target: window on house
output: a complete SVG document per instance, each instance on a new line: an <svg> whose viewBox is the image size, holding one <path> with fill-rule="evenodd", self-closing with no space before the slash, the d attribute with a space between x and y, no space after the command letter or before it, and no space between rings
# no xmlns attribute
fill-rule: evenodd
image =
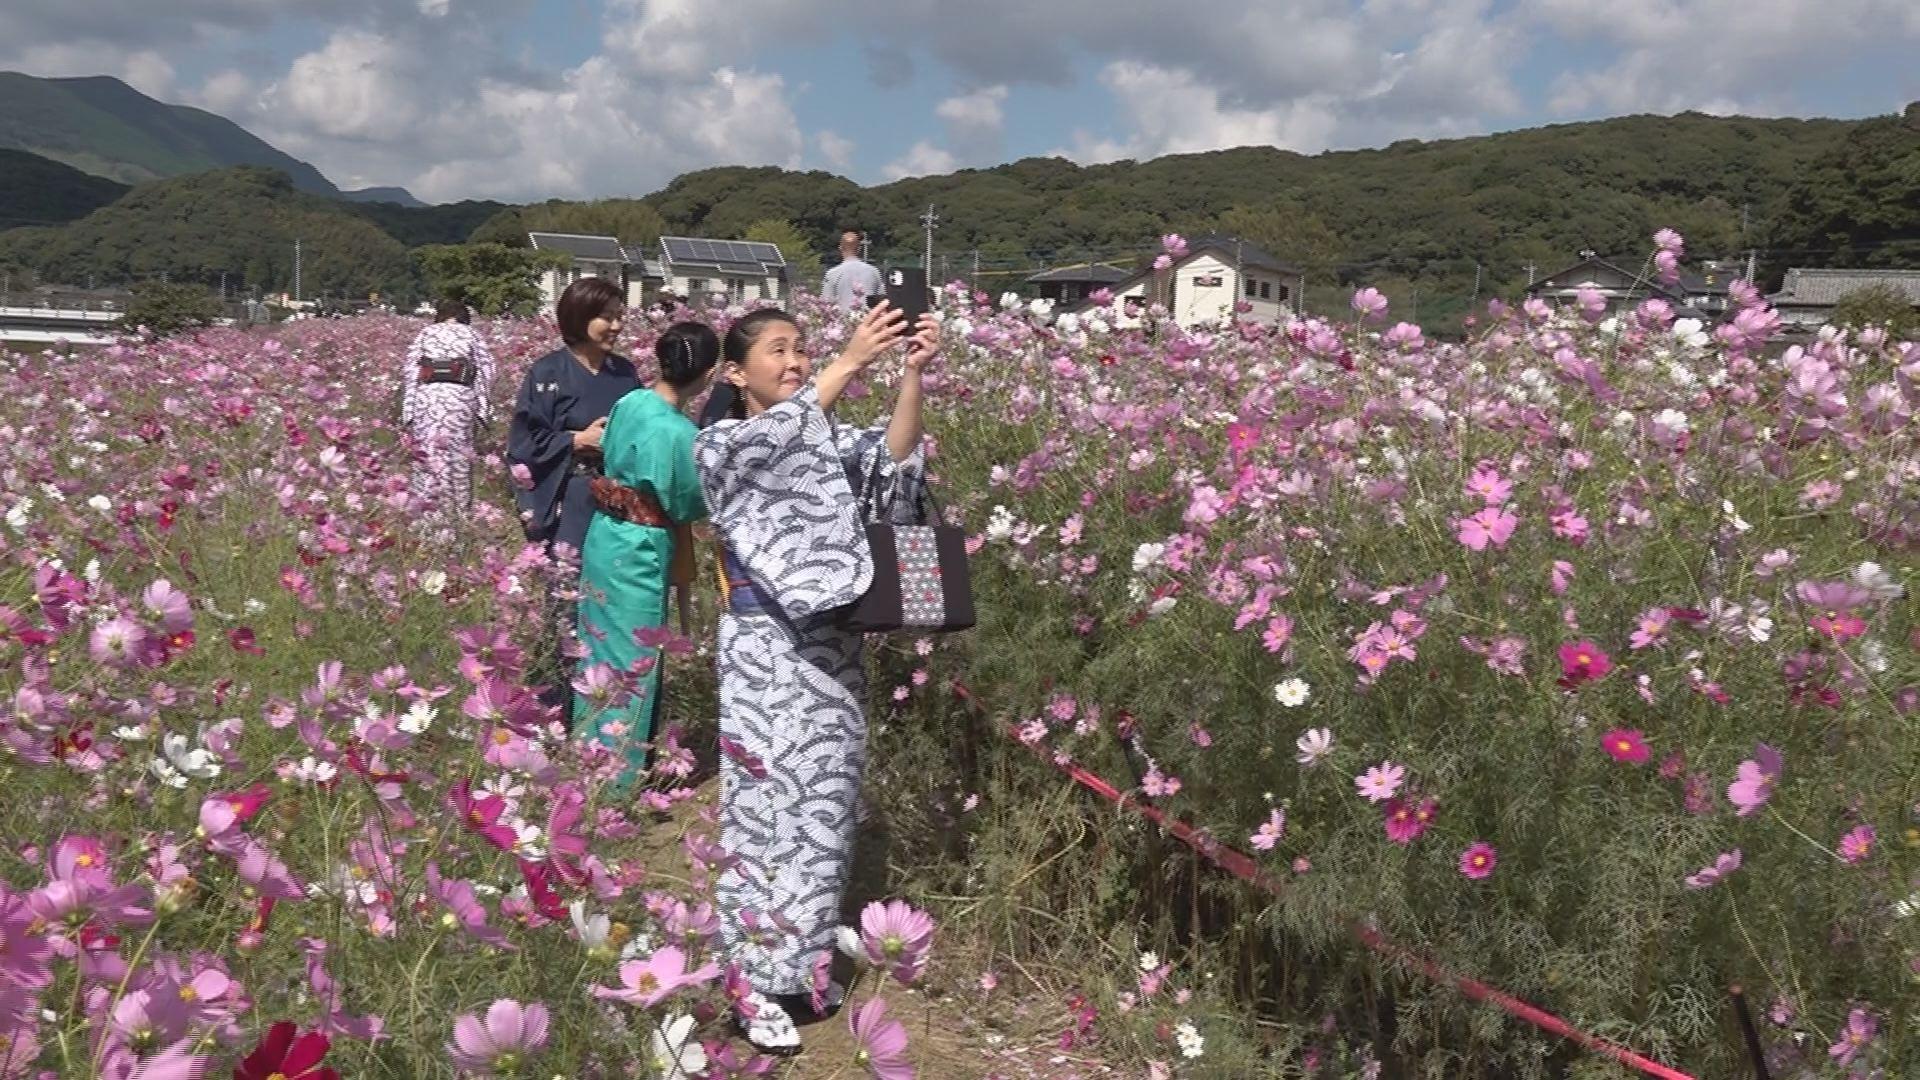
<svg viewBox="0 0 1920 1080"><path fill-rule="evenodd" d="M1246 278L1244 284L1244 290L1246 298L1254 298L1257 294L1257 283L1251 278Z"/></svg>
<svg viewBox="0 0 1920 1080"><path fill-rule="evenodd" d="M689 299L697 298L706 292L708 287L707 279L702 278L690 278L687 283L687 291Z"/></svg>
<svg viewBox="0 0 1920 1080"><path fill-rule="evenodd" d="M1273 298L1272 287L1272 283L1267 281L1261 281L1259 284L1259 290L1260 298L1264 300L1270 300Z"/></svg>
<svg viewBox="0 0 1920 1080"><path fill-rule="evenodd" d="M1290 301L1290 291L1287 286L1283 285L1278 287L1278 293L1277 297L1279 302L1286 303Z"/></svg>

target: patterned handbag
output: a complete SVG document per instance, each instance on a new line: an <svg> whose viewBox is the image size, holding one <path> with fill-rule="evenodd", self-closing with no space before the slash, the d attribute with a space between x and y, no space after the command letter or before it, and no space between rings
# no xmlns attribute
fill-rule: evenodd
<svg viewBox="0 0 1920 1080"><path fill-rule="evenodd" d="M933 634L968 630L976 623L964 529L944 524L929 489L923 485L915 506L915 524L895 524L876 520L870 496L874 486L871 476L866 486L856 485L856 491L868 493L861 501L873 567L872 583L859 600L842 610L841 625L860 632Z"/></svg>

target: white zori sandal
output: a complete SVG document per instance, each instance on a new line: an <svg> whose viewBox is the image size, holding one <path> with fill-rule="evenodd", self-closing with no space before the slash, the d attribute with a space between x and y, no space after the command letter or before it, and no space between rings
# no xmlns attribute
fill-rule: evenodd
<svg viewBox="0 0 1920 1080"><path fill-rule="evenodd" d="M787 1011L758 991L754 991L739 1001L735 1016L736 1024L744 1038L758 1050L771 1054L784 1056L798 1053L801 1048L799 1033Z"/></svg>

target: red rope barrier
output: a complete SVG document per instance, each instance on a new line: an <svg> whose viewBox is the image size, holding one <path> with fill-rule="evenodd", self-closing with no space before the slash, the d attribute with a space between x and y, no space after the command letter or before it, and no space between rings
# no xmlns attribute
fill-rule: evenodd
<svg viewBox="0 0 1920 1080"><path fill-rule="evenodd" d="M1696 1080L1692 1076L1651 1060L1623 1046L1575 1028L1558 1017L1477 980L1447 971L1429 958L1388 939L1373 927L1358 923L1351 928L1359 942L1377 954L1405 964L1434 981L1451 986L1471 1000L1489 1004L1541 1030L1659 1080ZM1041 745L1021 743L1080 786L1121 807L1150 820L1189 846L1217 867L1280 898L1283 883L1261 869L1251 856L1199 832L1184 820L1168 817L1164 812L1117 789L1097 775L1072 762L1061 764ZM970 690L956 680L951 691L977 713L984 711ZM1017 726L1007 729L1018 742Z"/></svg>

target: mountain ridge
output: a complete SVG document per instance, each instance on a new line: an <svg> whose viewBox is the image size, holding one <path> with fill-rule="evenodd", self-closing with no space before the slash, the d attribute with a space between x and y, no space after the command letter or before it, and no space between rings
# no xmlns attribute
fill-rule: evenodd
<svg viewBox="0 0 1920 1080"><path fill-rule="evenodd" d="M196 107L159 101L110 76L50 78L0 70L0 99L9 103L0 113L0 148L20 150L70 166L82 172L127 185L247 164L286 172L298 190L334 198L419 204L402 188L375 188L362 192L343 192L312 165L286 154L226 117Z"/></svg>

